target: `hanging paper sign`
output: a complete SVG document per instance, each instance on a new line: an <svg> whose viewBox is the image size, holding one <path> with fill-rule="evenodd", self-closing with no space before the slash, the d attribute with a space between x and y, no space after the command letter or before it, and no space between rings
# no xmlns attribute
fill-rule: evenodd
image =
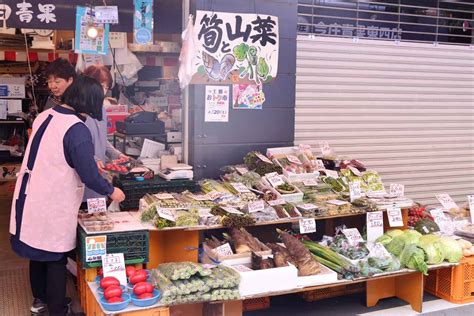
<svg viewBox="0 0 474 316"><path fill-rule="evenodd" d="M262 85L246 84L233 84L233 109L248 109L261 110L263 104L265 100L265 95L262 89Z"/></svg>
<svg viewBox="0 0 474 316"><path fill-rule="evenodd" d="M226 243L222 245L213 249L212 251L217 254L221 256L231 256L234 254L231 247L229 243Z"/></svg>
<svg viewBox="0 0 474 316"><path fill-rule="evenodd" d="M404 185L400 184L390 184L390 195L392 196L399 197L403 197L404 195Z"/></svg>
<svg viewBox="0 0 474 316"><path fill-rule="evenodd" d="M474 225L474 195L469 195L468 198L469 205L470 211L471 223L473 223Z"/></svg>
<svg viewBox="0 0 474 316"><path fill-rule="evenodd" d="M175 217L172 211L168 209L157 209L157 212L158 216L164 219L174 222L176 221L175 218Z"/></svg>
<svg viewBox="0 0 474 316"><path fill-rule="evenodd" d="M250 191L244 184L240 183L230 183L231 185L237 192L242 193L250 193Z"/></svg>
<svg viewBox="0 0 474 316"><path fill-rule="evenodd" d="M372 242L376 240L379 237L383 235L383 214L380 210L376 212L369 212L366 214L367 226L367 241L371 241Z"/></svg>
<svg viewBox="0 0 474 316"><path fill-rule="evenodd" d="M301 165L302 163L299 158L294 155L288 154L287 153L286 157L290 162L296 164Z"/></svg>
<svg viewBox="0 0 474 316"><path fill-rule="evenodd" d="M118 7L116 6L96 6L94 7L95 13L95 22L105 24L118 24L119 22Z"/></svg>
<svg viewBox="0 0 474 316"><path fill-rule="evenodd" d="M443 207L447 209L448 210L453 209L451 208L459 209L459 208L452 198L451 198L449 194L441 193L443 194L437 194L436 197Z"/></svg>
<svg viewBox="0 0 474 316"><path fill-rule="evenodd" d="M281 185L285 184L285 182L283 180L280 175L273 175L275 176L266 177L269 183L275 188Z"/></svg>
<svg viewBox="0 0 474 316"><path fill-rule="evenodd" d="M328 156L333 155L333 151L331 147L330 147L328 142L326 141L319 141L319 144L321 152L323 156Z"/></svg>
<svg viewBox="0 0 474 316"><path fill-rule="evenodd" d="M271 206L282 205L286 204L286 201L282 199L275 199L277 200L272 200L268 201L268 204Z"/></svg>
<svg viewBox="0 0 474 316"><path fill-rule="evenodd" d="M87 203L88 213L91 214L95 213L106 212L107 211L106 200L105 198L90 198L92 199L87 199Z"/></svg>
<svg viewBox="0 0 474 316"><path fill-rule="evenodd" d="M325 169L324 171L327 176L330 177L337 179L339 177L338 172L333 170Z"/></svg>
<svg viewBox="0 0 474 316"><path fill-rule="evenodd" d="M317 180L315 179L306 179L308 180L303 180L303 185L306 186L317 186L318 184Z"/></svg>
<svg viewBox="0 0 474 316"><path fill-rule="evenodd" d="M251 213L262 211L265 209L264 201L263 200L259 200L259 201L252 202L248 204L248 212Z"/></svg>
<svg viewBox="0 0 474 316"><path fill-rule="evenodd" d="M257 152L255 155L261 160L264 162L272 164L272 161L267 158L267 157L262 154Z"/></svg>
<svg viewBox="0 0 474 316"><path fill-rule="evenodd" d="M85 241L86 247L86 262L90 262L99 261L102 259L102 256L106 255L106 246L107 236L105 235L102 235L98 236L92 236L86 237Z"/></svg>
<svg viewBox="0 0 474 316"><path fill-rule="evenodd" d="M343 233L348 240L350 244L354 245L364 241L357 228L349 228L351 229L346 229L342 230Z"/></svg>
<svg viewBox="0 0 474 316"><path fill-rule="evenodd" d="M109 24L96 23L92 16L90 8L78 6L76 9L76 19L75 42L75 52L81 54L94 54L107 55L108 51ZM90 28L95 28L94 32L96 36L91 36Z"/></svg>
<svg viewBox="0 0 474 316"><path fill-rule="evenodd" d="M403 227L404 225L402 216L401 209L400 207L392 206L388 207L387 208L387 215L390 227Z"/></svg>
<svg viewBox="0 0 474 316"><path fill-rule="evenodd" d="M228 122L229 110L229 86L205 86L205 122Z"/></svg>
<svg viewBox="0 0 474 316"><path fill-rule="evenodd" d="M299 224L300 234L302 234L312 233L316 232L316 223L314 218L302 218L299 220Z"/></svg>
<svg viewBox="0 0 474 316"><path fill-rule="evenodd" d="M118 279L121 285L127 285L127 280L126 275L124 255L123 253L116 253L112 254L109 254L102 256L102 263L103 273L104 277L114 277Z"/></svg>
<svg viewBox="0 0 474 316"><path fill-rule="evenodd" d="M193 83L202 83L211 80L223 83L262 83L267 82L275 78L278 72L279 32L278 17L264 14L246 14L197 10L196 14L195 27L196 39L198 46L194 72Z"/></svg>
<svg viewBox="0 0 474 316"><path fill-rule="evenodd" d="M221 207L222 209L228 213L233 214L239 215L243 215L243 213L232 207Z"/></svg>
<svg viewBox="0 0 474 316"><path fill-rule="evenodd" d="M352 202L357 199L362 197L362 193L360 185L360 182L352 182L350 183L349 184L350 194L350 198L351 202Z"/></svg>
<svg viewBox="0 0 474 316"><path fill-rule="evenodd" d="M136 44L149 45L153 44L153 0L134 0L134 6L135 10L134 19L134 43Z"/></svg>

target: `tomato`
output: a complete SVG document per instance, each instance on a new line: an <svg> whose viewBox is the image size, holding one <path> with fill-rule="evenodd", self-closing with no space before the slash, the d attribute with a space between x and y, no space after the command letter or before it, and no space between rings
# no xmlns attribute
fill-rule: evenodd
<svg viewBox="0 0 474 316"><path fill-rule="evenodd" d="M136 268L133 266L127 266L126 269L126 274L128 278L129 276L129 278L136 272Z"/></svg>
<svg viewBox="0 0 474 316"><path fill-rule="evenodd" d="M104 297L107 299L109 299L113 297L121 297L123 293L122 290L120 286L112 285L113 286L109 286L104 292Z"/></svg>
<svg viewBox="0 0 474 316"><path fill-rule="evenodd" d="M145 282L140 282L136 284L135 285L133 288L133 292L138 296L145 293L152 293L154 288L152 284Z"/></svg>
<svg viewBox="0 0 474 316"><path fill-rule="evenodd" d="M140 295L138 295L138 299L149 299L154 297L155 296L151 293L144 293Z"/></svg>
<svg viewBox="0 0 474 316"><path fill-rule="evenodd" d="M116 285L119 286L120 284L119 280L114 277L105 277L100 281L100 285L104 290L106 289L110 286L112 285Z"/></svg>
<svg viewBox="0 0 474 316"><path fill-rule="evenodd" d="M123 302L123 301L122 297L112 297L109 299L107 299L107 302L110 303L118 303Z"/></svg>
<svg viewBox="0 0 474 316"><path fill-rule="evenodd" d="M137 283L146 281L147 277L147 274L145 270L139 269L141 270L136 270L134 274L130 277L129 278L130 283L135 284Z"/></svg>

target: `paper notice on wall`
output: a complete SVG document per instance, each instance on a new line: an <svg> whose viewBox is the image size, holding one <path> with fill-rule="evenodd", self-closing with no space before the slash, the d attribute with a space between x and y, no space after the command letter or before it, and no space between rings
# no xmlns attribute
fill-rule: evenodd
<svg viewBox="0 0 474 316"><path fill-rule="evenodd" d="M263 102L265 101L265 96L261 84L257 85L251 84L233 84L233 109L262 109Z"/></svg>
<svg viewBox="0 0 474 316"><path fill-rule="evenodd" d="M6 119L7 117L7 100L0 100L0 119Z"/></svg>
<svg viewBox="0 0 474 316"><path fill-rule="evenodd" d="M229 86L206 86L205 101L205 122L228 122L229 110Z"/></svg>

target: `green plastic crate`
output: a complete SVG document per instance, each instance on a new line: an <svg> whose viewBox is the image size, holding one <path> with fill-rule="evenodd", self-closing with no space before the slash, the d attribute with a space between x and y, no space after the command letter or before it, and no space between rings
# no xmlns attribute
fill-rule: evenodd
<svg viewBox="0 0 474 316"><path fill-rule="evenodd" d="M90 268L101 267L102 265L101 261L86 262L86 237L107 235L106 248L107 253L124 253L125 263L130 264L147 263L149 259L149 232L146 230L124 232L89 234L89 235L79 226L78 231L77 247L82 266L84 268Z"/></svg>

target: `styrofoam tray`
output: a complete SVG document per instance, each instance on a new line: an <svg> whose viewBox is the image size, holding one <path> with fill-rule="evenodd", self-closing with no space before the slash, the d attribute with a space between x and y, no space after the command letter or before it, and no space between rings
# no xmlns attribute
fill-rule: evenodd
<svg viewBox="0 0 474 316"><path fill-rule="evenodd" d="M337 280L337 273L320 263L319 264L321 273L311 276L299 276L297 279L297 287L303 287L319 285L327 284L336 282Z"/></svg>

